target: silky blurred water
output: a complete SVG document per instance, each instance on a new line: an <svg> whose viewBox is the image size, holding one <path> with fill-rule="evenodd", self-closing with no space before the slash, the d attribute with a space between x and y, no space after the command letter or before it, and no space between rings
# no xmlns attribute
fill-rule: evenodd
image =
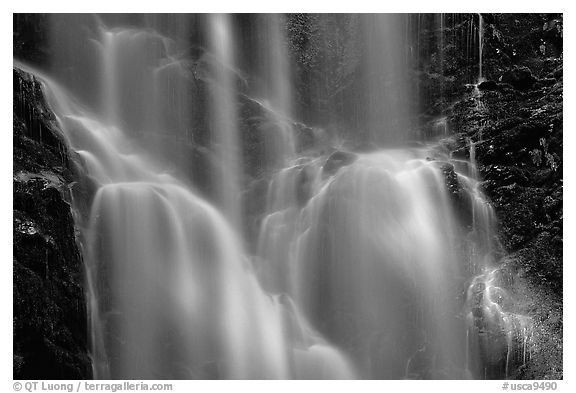
<svg viewBox="0 0 576 393"><path fill-rule="evenodd" d="M496 261L495 216L480 190L472 142L469 161L455 160L435 143L406 147L413 115L407 102L413 99L408 86L405 22L400 15L365 15L358 22L367 46L363 77L375 82L367 91L368 140L377 148L359 153L333 144L299 151L290 58L281 15L255 15L257 51L246 54L232 15L80 16L53 15L52 39L54 58L50 72L33 71L43 80L48 100L72 149L79 155L96 190L83 232L92 354L95 378L118 379L317 379L486 378L488 353L506 353L504 376L525 359L531 321L510 312L503 303L509 298ZM242 196L247 184L239 99L248 99L260 106L275 131L264 135L264 191L256 218L247 214ZM204 169L212 185L212 193L202 193L181 165L165 166L175 140L193 144L206 139L212 165ZM240 68L240 57L254 55L262 77L252 97L245 91L250 79ZM205 47L192 49L187 41L194 30L205 37ZM486 343L486 330L503 331L505 343ZM192 87L201 81L207 85L203 101ZM207 115L207 130L197 128L197 114ZM246 220L257 223L256 237L248 236Z"/></svg>

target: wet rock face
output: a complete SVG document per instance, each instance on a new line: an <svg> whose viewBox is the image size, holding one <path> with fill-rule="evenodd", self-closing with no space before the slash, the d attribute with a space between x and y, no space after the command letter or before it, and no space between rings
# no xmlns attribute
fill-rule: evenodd
<svg viewBox="0 0 576 393"><path fill-rule="evenodd" d="M470 227L473 223L473 210L470 190L465 190L462 185L455 171L454 165L449 163L440 163L440 169L445 179L445 183L448 191L450 199L454 206L457 213L457 216L461 224L465 227Z"/></svg>
<svg viewBox="0 0 576 393"><path fill-rule="evenodd" d="M24 72L14 69L14 123L13 190L13 297L14 316L13 323L14 345L13 379L91 379L91 365L88 355L86 302L83 287L83 270L81 254L77 245L71 206L70 188L73 184L74 176L67 150L58 132L56 123L44 100L39 81Z"/></svg>
<svg viewBox="0 0 576 393"><path fill-rule="evenodd" d="M511 269L522 284L500 285L511 293L516 293L516 300L510 312L528 316L534 324L530 350L513 352L508 355L508 365L518 361L523 367L509 369L511 378L550 379L562 378L562 292L563 208L563 84L561 58L540 69L523 70L520 66L508 75L511 88L491 89L495 84L488 84L480 96L472 100L465 97L456 103L449 118L450 128L460 132L453 137L455 145L450 147L455 156L468 158L467 139L476 142L476 158L481 181L480 188L489 199L498 218L497 238L508 255L505 265ZM507 353L494 350L501 358L485 360L502 376ZM478 329L486 334L486 340L495 343L502 342L502 338L487 329ZM523 348L522 341L514 337L503 337L514 342ZM495 87L504 85L500 81ZM479 312L473 308L473 314Z"/></svg>

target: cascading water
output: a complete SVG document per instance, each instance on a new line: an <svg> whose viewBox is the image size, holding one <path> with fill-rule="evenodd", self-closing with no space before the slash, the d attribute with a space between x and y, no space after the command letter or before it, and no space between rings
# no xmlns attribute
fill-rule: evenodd
<svg viewBox="0 0 576 393"><path fill-rule="evenodd" d="M269 120L274 126L275 130L266 137L266 149L268 153L267 159L281 167L286 165L287 160L293 159L296 152L296 141L290 124L293 117L292 100L292 90L290 82L290 70L285 35L282 27L285 23L284 16L271 14L258 16L257 27L259 32L258 36L262 41L259 46L262 50L260 62L263 76L262 96L269 113Z"/></svg>
<svg viewBox="0 0 576 393"><path fill-rule="evenodd" d="M220 83L212 85L211 104L211 117L214 129L214 142L217 152L217 158L221 163L221 175L217 185L218 189L217 196L222 207L233 224L239 229L241 222L241 213L239 195L242 178L238 136L238 118L235 103L235 74L231 71L235 70L235 47L232 41L232 34L229 14L210 15L209 20L208 35L210 39L209 48L216 60L215 79Z"/></svg>
<svg viewBox="0 0 576 393"><path fill-rule="evenodd" d="M406 38L403 34L405 21L403 16L391 14L362 14L360 23L366 48L364 63L364 75L366 79L365 99L366 120L369 138L371 142L381 145L393 145L405 143L411 136L411 106L413 97L411 93L406 68L410 66L406 59Z"/></svg>
<svg viewBox="0 0 576 393"><path fill-rule="evenodd" d="M484 313L460 295L467 277L492 269L473 279L467 298L473 299L472 292L497 270L492 264L494 215L477 188L477 183L469 166L430 149L388 150L366 154L336 153L327 160L312 159L283 170L273 180L267 199L271 211L263 221L260 239L260 258L267 263L261 270L261 281L272 292L288 292L320 331L333 342L350 353L363 378L456 378L483 377L466 365L479 355L478 347L468 351L467 334L471 322L461 316L464 309L471 307L480 313ZM448 185L452 175L461 185L468 205L456 211ZM520 330L511 326L514 322L505 322L506 330L514 334L527 326L519 321ZM457 246L464 244L471 249L467 256L455 252ZM466 224L469 220L474 231L466 237ZM497 326L497 318L511 319L503 314L492 319ZM482 361L474 359L475 366ZM451 171L460 166L458 173ZM461 263L468 258L469 264Z"/></svg>
<svg viewBox="0 0 576 393"><path fill-rule="evenodd" d="M95 378L245 378L494 378L506 376L529 357L530 320L509 311L505 274L495 261L494 213L479 190L475 163L455 159L433 144L401 149L411 124L405 48L401 16L364 16L358 20L368 40L362 65L367 77L366 105L366 126L372 142L396 147L356 153L325 146L298 152L294 123L288 54L280 15L258 16L257 31L267 37L258 41L261 83L254 99L246 95L247 78L238 70L238 44L231 15L209 15L197 25L207 38L197 57L185 43L191 27L185 16L147 17L128 27L126 21L93 18L90 29L63 31L56 18L57 38L86 41L81 47L93 61L90 69L76 69L68 47L57 46L55 66L74 70L53 79L34 71L44 82L46 95L73 150L77 152L97 188L83 229L93 366ZM254 241L243 232L244 207L240 196L245 186L238 100L258 102L274 132L265 136L270 177L264 179L267 194L258 216L259 232ZM181 143L208 139L210 191L198 190L183 173L183 165L165 166L171 138ZM200 133L195 115L202 107L208 115L208 138ZM205 100L191 87L205 85ZM504 364L495 354L502 354L506 353ZM486 339L491 334L501 341Z"/></svg>
<svg viewBox="0 0 576 393"><path fill-rule="evenodd" d="M483 32L484 28L483 23L483 19L482 14L478 13L478 48L479 52L478 55L479 61L478 59L479 64L478 67L479 71L478 78L478 83L482 82L483 80L483 70L482 66L483 56Z"/></svg>
<svg viewBox="0 0 576 393"><path fill-rule="evenodd" d="M154 164L151 155L136 148L117 112L110 114L106 98L103 117L84 108L49 78L44 76L48 98L72 147L85 162L88 173L98 185L85 235L94 376L101 378L351 378L354 372L345 357L317 334L302 318L287 298L267 295L261 288L253 275L239 238L227 219L184 184ZM104 42L100 45L103 62L104 96L121 106L121 96L112 97L110 80L118 81L118 74L130 59L119 59L122 44L132 48L145 40L151 32L115 29L101 31ZM154 70L138 61L128 66L147 74L141 82L146 82L151 73L158 73L171 58L158 58ZM215 28L223 28L217 20Z"/></svg>

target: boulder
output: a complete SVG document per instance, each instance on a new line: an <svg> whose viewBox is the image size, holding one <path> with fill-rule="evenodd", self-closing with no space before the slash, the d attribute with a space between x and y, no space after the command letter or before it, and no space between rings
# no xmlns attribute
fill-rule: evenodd
<svg viewBox="0 0 576 393"><path fill-rule="evenodd" d="M518 90L527 90L533 87L534 83L536 82L536 78L532 74L532 73L528 67L516 67L505 72L500 78L500 82L508 83Z"/></svg>
<svg viewBox="0 0 576 393"><path fill-rule="evenodd" d="M356 154L348 152L342 151L336 151L329 156L325 163L323 167L323 174L328 175L333 175L341 168L349 165L356 161L358 157Z"/></svg>
<svg viewBox="0 0 576 393"><path fill-rule="evenodd" d="M478 89L482 91L496 91L500 89L500 88L497 82L492 80L487 80L489 81L485 81L481 82L478 86Z"/></svg>

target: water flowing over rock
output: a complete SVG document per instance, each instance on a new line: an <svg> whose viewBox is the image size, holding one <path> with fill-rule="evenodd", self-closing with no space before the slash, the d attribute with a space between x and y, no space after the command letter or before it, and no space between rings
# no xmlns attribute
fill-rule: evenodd
<svg viewBox="0 0 576 393"><path fill-rule="evenodd" d="M530 360L534 322L515 308L515 275L499 262L505 253L496 235L497 222L492 203L484 196L476 150L486 149L483 137L463 138L465 147L455 154L444 140L449 134L448 114L440 113L430 128L431 139L414 142L417 102L409 68L421 60L414 55L413 18L403 15L362 15L346 21L346 33L364 40L357 64L361 89L345 87L316 92L325 104L338 96L343 107L350 98L359 137L347 140L334 124L308 126L299 117L291 56L294 34L284 28L300 16L262 15L112 15L72 17L58 14L50 17L53 68L47 71L16 64L42 81L42 91L67 144L85 169L89 195L70 201L81 214L74 217L81 232L93 377L104 379L422 379L508 378ZM452 29L465 22L478 84L484 79L484 15L476 14L463 22L451 17ZM517 72L499 83L491 81L475 85L470 105L482 113L482 95L506 91L506 82L522 90L533 80ZM50 244L42 228L22 214L15 223L19 236ZM439 45L444 50L446 15L441 14ZM341 49L351 56L353 50L327 41L325 50ZM507 170L502 177L525 178L522 171ZM44 174L38 179L60 185L58 176ZM343 21L326 16L325 27ZM339 68L330 77L354 74ZM18 182L30 181L30 174L22 174ZM41 273L46 274L44 266L32 266Z"/></svg>
<svg viewBox="0 0 576 393"><path fill-rule="evenodd" d="M280 172L271 184L268 202L270 213L263 221L260 238L261 278L264 286L274 292L288 292L327 338L350 353L364 378L457 378L482 377L482 373L472 368L480 362L481 351L492 351L481 344L472 348L467 344L478 332L465 333L475 325L459 316L474 298L471 293L464 299L460 294L464 280L492 266L494 216L489 206L475 188L476 180L464 172L456 174L451 164L451 181L441 171L446 166L428 157L438 156L438 152L416 149L411 150L389 150L359 155L357 160L324 177L320 159L313 160L308 164L312 180L312 196L303 208L298 202L296 178L302 169L298 165ZM452 192L467 194L473 216L472 231L467 235L467 226L455 208ZM513 334L516 328L496 321L495 326ZM464 245L468 248L464 255L454 251ZM488 318L479 310L478 319ZM483 280L481 275L472 281Z"/></svg>
<svg viewBox="0 0 576 393"><path fill-rule="evenodd" d="M37 72L43 80L48 100L73 148L85 161L88 171L98 185L86 227L86 259L94 375L98 378L222 378L243 379L266 378L329 379L354 377L353 367L339 350L332 347L308 325L291 303L263 292L253 273L242 245L230 222L210 204L200 198L188 187L155 165L150 156L134 147L115 115L100 116L85 109L68 93L49 78Z"/></svg>

